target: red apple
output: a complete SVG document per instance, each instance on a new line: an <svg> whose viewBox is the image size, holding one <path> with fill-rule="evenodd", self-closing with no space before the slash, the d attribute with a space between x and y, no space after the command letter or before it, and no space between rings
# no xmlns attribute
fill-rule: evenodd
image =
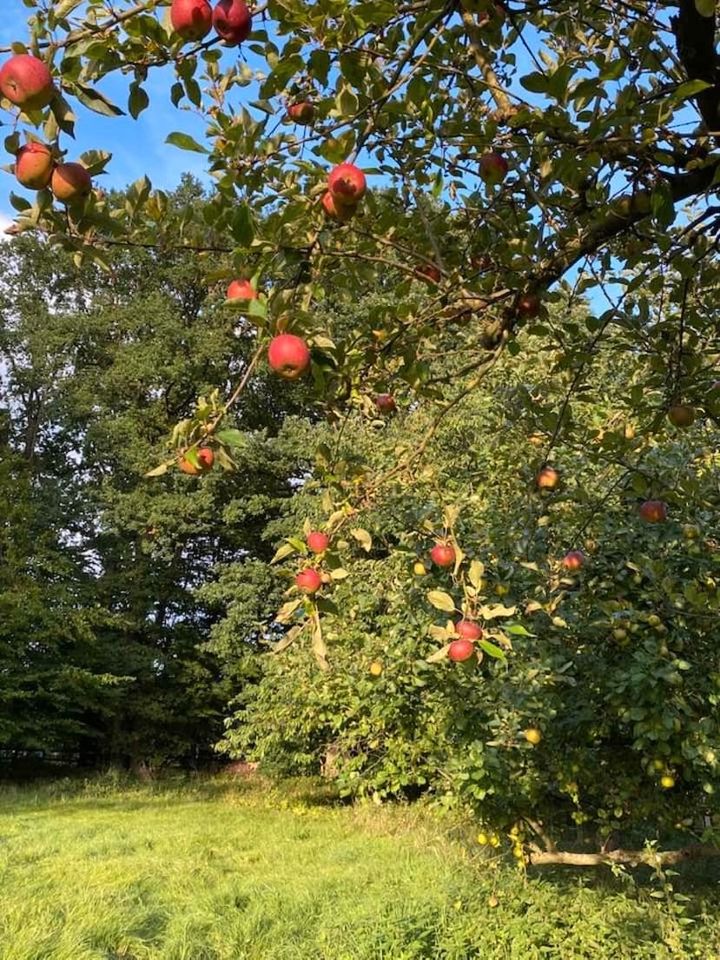
<svg viewBox="0 0 720 960"><path fill-rule="evenodd" d="M558 486L560 482L560 474L555 468L545 465L538 473L536 477L536 484L539 490L555 490Z"/></svg>
<svg viewBox="0 0 720 960"><path fill-rule="evenodd" d="M173 30L184 40L197 41L204 39L212 28L213 14L209 0L172 0L170 12L170 17Z"/></svg>
<svg viewBox="0 0 720 960"><path fill-rule="evenodd" d="M8 100L24 110L36 110L44 108L52 101L56 94L51 73L45 62L29 54L18 54L6 61L0 70L0 93Z"/></svg>
<svg viewBox="0 0 720 960"><path fill-rule="evenodd" d="M329 537L324 532L313 531L308 534L306 540L307 545L311 552L318 554L323 552L328 548L330 541Z"/></svg>
<svg viewBox="0 0 720 960"><path fill-rule="evenodd" d="M201 470L206 471L212 469L215 457L214 452L211 448L203 447L197 451L197 455Z"/></svg>
<svg viewBox="0 0 720 960"><path fill-rule="evenodd" d="M366 191L366 178L362 171L354 164L344 163L335 167L328 176L328 189L336 206L355 206L362 198Z"/></svg>
<svg viewBox="0 0 720 960"><path fill-rule="evenodd" d="M498 184L502 182L507 174L509 169L508 162L503 156L496 152L491 152L481 156L479 163L479 172L481 177L486 183L493 184Z"/></svg>
<svg viewBox="0 0 720 960"><path fill-rule="evenodd" d="M477 623L473 621L462 619L456 623L455 628L457 635L461 640L472 641L476 641L482 638L483 634L482 627Z"/></svg>
<svg viewBox="0 0 720 960"><path fill-rule="evenodd" d="M375 398L375 405L380 412L384 414L390 414L396 411L397 407L394 397L390 394L378 394Z"/></svg>
<svg viewBox="0 0 720 960"><path fill-rule="evenodd" d="M331 193L328 191L323 196L321 202L327 216L341 223L347 223L354 215L357 209L356 205L344 205L336 204Z"/></svg>
<svg viewBox="0 0 720 960"><path fill-rule="evenodd" d="M649 523L659 523L663 522L667 519L668 511L667 505L664 501L658 500L647 500L640 505L639 512L641 519Z"/></svg>
<svg viewBox="0 0 720 960"><path fill-rule="evenodd" d="M475 648L472 641L467 639L460 639L450 642L447 653L449 659L454 662L461 662L466 661L472 657L475 652Z"/></svg>
<svg viewBox="0 0 720 960"><path fill-rule="evenodd" d="M178 468L184 473L193 476L197 476L202 472L199 467L186 458L184 456L178 460Z"/></svg>
<svg viewBox="0 0 720 960"><path fill-rule="evenodd" d="M565 569L571 572L577 572L582 568L585 562L584 554L578 550L574 550L568 552L563 559L562 563Z"/></svg>
<svg viewBox="0 0 720 960"><path fill-rule="evenodd" d="M52 175L54 162L50 148L44 144L32 141L21 147L16 155L15 174L18 182L23 186L29 189L38 190L43 189L49 185Z"/></svg>
<svg viewBox="0 0 720 960"><path fill-rule="evenodd" d="M244 0L220 0L213 12L213 25L219 37L229 46L236 46L248 38L251 32L252 26L252 17L249 9Z"/></svg>
<svg viewBox="0 0 720 960"><path fill-rule="evenodd" d="M228 300L253 300L259 297L249 280L239 280L235 279L229 284L226 295Z"/></svg>
<svg viewBox="0 0 720 960"><path fill-rule="evenodd" d="M287 109L287 114L290 119L301 125L311 125L315 117L315 107L310 101L303 101L289 105Z"/></svg>
<svg viewBox="0 0 720 960"><path fill-rule="evenodd" d="M691 426L695 419L695 411L692 406L684 404L675 404L670 407L668 411L668 419L675 427L684 428Z"/></svg>
<svg viewBox="0 0 720 960"><path fill-rule="evenodd" d="M536 317L540 310L541 301L537 294L528 292L519 296L515 305L515 310L519 317L529 319Z"/></svg>
<svg viewBox="0 0 720 960"><path fill-rule="evenodd" d="M87 169L79 163L70 162L58 165L53 172L51 180L51 189L56 199L68 205L86 199L92 190L92 179Z"/></svg>
<svg viewBox="0 0 720 960"><path fill-rule="evenodd" d="M300 378L309 368L311 359L310 351L305 341L296 335L285 333L274 337L269 345L268 354L269 365L273 371L285 379L292 380Z"/></svg>
<svg viewBox="0 0 720 960"><path fill-rule="evenodd" d="M444 568L450 567L454 565L456 557L455 549L449 544L441 543L437 543L430 551L431 560L438 566Z"/></svg>
<svg viewBox="0 0 720 960"><path fill-rule="evenodd" d="M415 275L420 279L437 285L442 279L442 274L438 267L433 264L426 264L415 269Z"/></svg>
<svg viewBox="0 0 720 960"><path fill-rule="evenodd" d="M321 587L322 581L320 573L313 568L308 568L298 573L295 579L296 586L305 594L313 594Z"/></svg>

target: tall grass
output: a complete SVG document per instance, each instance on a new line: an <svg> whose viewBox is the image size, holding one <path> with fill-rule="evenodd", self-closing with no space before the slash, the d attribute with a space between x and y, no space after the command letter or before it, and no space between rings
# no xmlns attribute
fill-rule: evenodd
<svg viewBox="0 0 720 960"><path fill-rule="evenodd" d="M720 898L712 882L694 889L690 900L668 901L663 890L630 886L607 875L537 874L526 877L506 860L485 860L449 821L438 819L416 807L337 807L302 785L280 790L262 785L221 782L173 783L131 787L105 780L83 785L67 781L44 788L0 788L0 960L381 960L417 960L421 958L504 960L622 960L680 957L709 959L720 956Z"/></svg>

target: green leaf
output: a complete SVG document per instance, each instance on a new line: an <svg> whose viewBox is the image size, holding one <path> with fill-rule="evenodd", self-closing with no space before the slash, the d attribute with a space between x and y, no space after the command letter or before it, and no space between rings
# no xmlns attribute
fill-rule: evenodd
<svg viewBox="0 0 720 960"><path fill-rule="evenodd" d="M506 659L506 653L499 647L485 639L481 639L477 642L481 649L490 656L497 659Z"/></svg>
<svg viewBox="0 0 720 960"><path fill-rule="evenodd" d="M367 553L372 549L372 539L367 530L360 528L353 528L350 533L353 537Z"/></svg>
<svg viewBox="0 0 720 960"><path fill-rule="evenodd" d="M329 664L327 660L327 648L323 637L320 619L317 615L313 618L312 627L312 649L316 660L321 669L325 670L329 670Z"/></svg>
<svg viewBox="0 0 720 960"><path fill-rule="evenodd" d="M284 604L277 613L275 617L276 622L281 623L288 623L303 602L302 598L298 599L292 600Z"/></svg>
<svg viewBox="0 0 720 960"><path fill-rule="evenodd" d="M113 103L98 90L82 83L76 82L72 85L72 91L79 101L89 109L99 114L112 117L124 116L125 112L118 107Z"/></svg>
<svg viewBox="0 0 720 960"><path fill-rule="evenodd" d="M181 132L173 132L167 137L165 142L187 151L191 151L206 154L210 153L208 149L201 145L190 136Z"/></svg>
<svg viewBox="0 0 720 960"><path fill-rule="evenodd" d="M444 591L436 590L432 590L427 593L427 598L433 607L445 612L452 613L455 611L455 603L452 597Z"/></svg>
<svg viewBox="0 0 720 960"><path fill-rule="evenodd" d="M218 431L215 435L218 441L232 448L242 448L247 446L248 442L247 436L241 431L235 428L229 428Z"/></svg>
<svg viewBox="0 0 720 960"><path fill-rule="evenodd" d="M709 18L713 16L715 12L716 4L715 0L695 0L695 7L700 16Z"/></svg>
<svg viewBox="0 0 720 960"><path fill-rule="evenodd" d="M426 658L426 662L431 663L436 663L448 658L447 657L449 646L449 644L447 644Z"/></svg>
<svg viewBox="0 0 720 960"><path fill-rule="evenodd" d="M290 646L293 641L303 632L307 624L299 624L292 627L281 640L272 645L271 649L274 654L278 654Z"/></svg>
<svg viewBox="0 0 720 960"><path fill-rule="evenodd" d="M346 579L349 575L348 571L342 567L338 567L330 571L330 575L333 581Z"/></svg>
<svg viewBox="0 0 720 960"><path fill-rule="evenodd" d="M147 478L158 477L163 475L167 472L168 468L168 464L164 463L146 472L144 475Z"/></svg>
<svg viewBox="0 0 720 960"><path fill-rule="evenodd" d="M520 83L523 88L531 92L538 93L546 93L548 89L549 79L544 73L535 72L520 78Z"/></svg>
<svg viewBox="0 0 720 960"><path fill-rule="evenodd" d="M525 627L519 624L514 624L512 625L507 625L503 628L509 633L516 636L530 637L534 637L535 635L530 633Z"/></svg>
<svg viewBox="0 0 720 960"><path fill-rule="evenodd" d="M272 558L270 563L275 563L288 557L296 552L296 548L290 543L286 542L279 547Z"/></svg>
<svg viewBox="0 0 720 960"><path fill-rule="evenodd" d="M128 102L128 111L133 119L137 119L141 112L147 108L150 102L146 92L137 81L131 84Z"/></svg>

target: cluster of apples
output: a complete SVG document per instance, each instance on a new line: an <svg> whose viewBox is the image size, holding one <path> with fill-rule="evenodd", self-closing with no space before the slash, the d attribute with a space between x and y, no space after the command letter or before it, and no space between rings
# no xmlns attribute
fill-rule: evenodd
<svg viewBox="0 0 720 960"><path fill-rule="evenodd" d="M31 140L17 151L15 162L15 177L21 185L32 190L41 190L49 187L57 200L68 206L85 200L92 190L92 179L89 172L82 164L74 162L57 163L52 150L47 144ZM0 70L0 95L11 103L26 112L41 110L50 105L57 93L50 70L45 62L30 54L17 54L6 61Z"/></svg>
<svg viewBox="0 0 720 960"><path fill-rule="evenodd" d="M170 15L172 27L176 34L186 41L201 41L214 29L217 35L229 46L237 46L249 37L252 27L252 17L249 9L244 0L219 0L214 9L209 0L172 0Z"/></svg>
<svg viewBox="0 0 720 960"><path fill-rule="evenodd" d="M358 167L351 163L343 163L333 168L328 177L327 189L322 199L322 205L328 217L341 223L347 223L354 215L360 202L366 193L366 179L364 174Z"/></svg>
<svg viewBox="0 0 720 960"><path fill-rule="evenodd" d="M197 452L197 464L195 463L185 455L181 456L178 462L178 466L181 471L191 476L197 476L208 472L213 468L215 457L214 451L209 447L201 447Z"/></svg>
<svg viewBox="0 0 720 960"><path fill-rule="evenodd" d="M313 595L319 590L323 582L322 575L317 567L311 566L303 569L295 576L295 584L301 592L307 595ZM321 555L328 549L330 542L329 537L321 531L311 531L306 538L306 543L310 552L317 556Z"/></svg>

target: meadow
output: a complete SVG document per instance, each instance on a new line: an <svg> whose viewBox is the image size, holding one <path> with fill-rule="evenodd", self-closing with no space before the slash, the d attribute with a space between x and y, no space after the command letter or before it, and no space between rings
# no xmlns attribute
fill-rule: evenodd
<svg viewBox="0 0 720 960"><path fill-rule="evenodd" d="M473 844L471 827L452 817L415 806L342 806L311 783L273 786L263 781L190 780L128 785L109 778L85 782L65 780L42 786L0 787L0 960L425 960L541 960L620 960L681 957L710 958L720 955L720 914L716 880L710 876L658 878L571 872L522 872L506 855L492 853Z"/></svg>

